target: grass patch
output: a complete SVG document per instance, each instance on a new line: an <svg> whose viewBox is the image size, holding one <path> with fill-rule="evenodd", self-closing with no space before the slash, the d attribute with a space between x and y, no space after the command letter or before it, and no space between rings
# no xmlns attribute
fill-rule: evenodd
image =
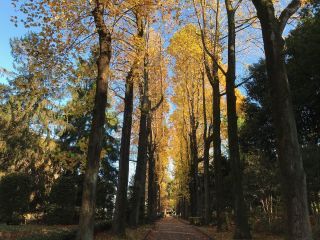
<svg viewBox="0 0 320 240"><path fill-rule="evenodd" d="M77 226L75 225L54 225L50 226L44 225L12 225L0 224L0 239L17 240L52 240L66 240L71 239L71 236L75 233Z"/></svg>

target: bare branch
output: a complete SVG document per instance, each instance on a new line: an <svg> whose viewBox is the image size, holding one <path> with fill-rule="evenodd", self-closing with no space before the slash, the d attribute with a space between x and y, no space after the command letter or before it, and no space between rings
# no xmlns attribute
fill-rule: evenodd
<svg viewBox="0 0 320 240"><path fill-rule="evenodd" d="M163 95L162 95L160 100L159 101L155 106L151 108L151 112L152 112L158 109L162 103L164 99Z"/></svg>
<svg viewBox="0 0 320 240"><path fill-rule="evenodd" d="M238 9L242 1L243 0L239 0L234 8L233 8L235 12L237 9Z"/></svg>
<svg viewBox="0 0 320 240"><path fill-rule="evenodd" d="M245 80L235 85L234 89L235 87L235 89L250 81L252 78L250 77L246 78L245 79ZM226 92L222 92L221 94L220 92L220 96L222 96L226 95Z"/></svg>
<svg viewBox="0 0 320 240"><path fill-rule="evenodd" d="M258 21L258 20L257 16L253 16L255 17L250 18L248 22L245 22L240 24L235 27L236 31L236 33L240 32L245 29L252 26L252 24ZM222 37L218 40L221 41L228 37L228 35L226 35ZM250 21L251 19L251 23Z"/></svg>
<svg viewBox="0 0 320 240"><path fill-rule="evenodd" d="M287 6L281 13L279 17L279 27L280 33L282 33L287 23L287 22L292 15L300 8L301 4L301 0L292 0Z"/></svg>
<svg viewBox="0 0 320 240"><path fill-rule="evenodd" d="M207 47L205 40L205 31L201 26L201 25L197 9L196 5L194 0L193 1L193 3L197 19L200 30L202 43L203 47L205 51L210 57L214 63L218 66L219 70L226 76L226 72L218 62L216 59L216 57L211 53Z"/></svg>
<svg viewBox="0 0 320 240"><path fill-rule="evenodd" d="M112 91L116 97L118 97L124 101L125 100L123 96L121 96L118 92L118 90L123 90L121 88L117 87L116 88L108 87L108 89Z"/></svg>

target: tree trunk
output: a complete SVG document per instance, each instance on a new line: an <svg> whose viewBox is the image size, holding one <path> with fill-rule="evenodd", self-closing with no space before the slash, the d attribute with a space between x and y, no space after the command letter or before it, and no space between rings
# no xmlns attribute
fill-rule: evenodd
<svg viewBox="0 0 320 240"><path fill-rule="evenodd" d="M147 153L148 135L147 124L147 120L150 109L150 102L148 96L148 84L147 59L145 59L144 70L144 83L141 100L141 107L140 126L139 133L138 152L136 169L134 185L133 189L132 206L132 210L130 222L132 226L137 226L139 222L139 218L140 214L144 215L144 212L140 212L141 210L141 206L144 206L144 202L145 196L144 197L145 189L146 177Z"/></svg>
<svg viewBox="0 0 320 240"><path fill-rule="evenodd" d="M133 92L135 72L137 71L138 67L138 62L139 61L135 60L126 78L126 89L124 103L125 106L123 118L123 124L121 142L120 152L119 171L119 176L117 192L116 200L114 217L113 222L113 230L115 234L121 235L125 235L126 216L128 177L129 168L130 146L132 124L133 102ZM137 32L136 34L138 38L142 39L144 35L144 27L142 21L142 19L138 13L136 13L137 28ZM141 51L138 51L138 58L140 57L139 55Z"/></svg>
<svg viewBox="0 0 320 240"><path fill-rule="evenodd" d="M149 116L148 123L149 140L148 149L148 199L147 212L148 220L149 222L153 222L155 220L156 216L156 184L155 180L156 176L155 171L155 164L154 147L152 141L151 123L151 119Z"/></svg>
<svg viewBox="0 0 320 240"><path fill-rule="evenodd" d="M211 219L210 202L210 198L209 179L209 157L210 143L207 139L204 144L204 211L205 219L204 217L205 224L209 224L209 223Z"/></svg>
<svg viewBox="0 0 320 240"><path fill-rule="evenodd" d="M190 212L191 216L198 216L198 203L199 199L198 192L198 154L197 133L198 123L195 116L195 112L194 93L190 93L189 89L186 84L186 86L187 98L189 102L188 105L189 119L190 125L190 131L189 135L190 143L190 167L189 171L190 179L189 185L190 201Z"/></svg>
<svg viewBox="0 0 320 240"><path fill-rule="evenodd" d="M96 0L96 7L93 12L94 19L99 37L99 56L97 62L98 73L96 81L96 89L91 130L89 138L86 169L83 188L82 203L77 239L82 240L92 240L93 238L96 195L97 176L100 163L100 157L105 130L104 128L105 120L105 114L107 99L107 95L109 66L111 55L111 35L106 26L103 19L104 9L103 4Z"/></svg>
<svg viewBox="0 0 320 240"><path fill-rule="evenodd" d="M190 143L191 157L190 178L191 176L190 187L190 206L191 216L198 216L198 200L199 202L198 195L198 151L196 133L196 128L195 123L194 116L191 116L191 121L190 119L191 124Z"/></svg>
<svg viewBox="0 0 320 240"><path fill-rule="evenodd" d="M297 132L289 86L285 64L284 43L282 36L282 30L280 27L279 21L275 16L272 3L268 4L258 0L253 0L261 24L264 44L268 77L271 89L272 108L273 120L276 132L277 140L277 150L282 178L282 186L284 193L284 199L287 212L288 235L288 239L294 240L303 239L312 239L312 234L310 224L308 208L306 180L300 148L297 135Z"/></svg>
<svg viewBox="0 0 320 240"><path fill-rule="evenodd" d="M204 169L204 220L205 224L208 224L210 220L210 204L209 183L209 158L210 142L208 139L208 132L207 134L208 129L207 125L206 108L205 88L205 84L204 73L202 75L202 90L203 100L202 98L203 104L203 118L204 124L203 135L204 147L203 151Z"/></svg>
<svg viewBox="0 0 320 240"><path fill-rule="evenodd" d="M207 76L212 87L213 91L213 126L213 135L214 161L215 180L216 200L216 208L217 230L221 232L222 220L221 214L222 210L222 198L223 200L222 191L222 182L221 147L221 141L220 130L221 126L220 99L220 83L218 71L219 68L218 63L220 53L219 50L219 46L220 26L219 22L220 12L220 0L216 0L215 23L215 30L213 46L213 54L210 55L213 65L212 70L209 66L209 64L207 61L205 56L204 58L204 62ZM203 44L205 48L205 41L202 41ZM204 197L208 200L208 195ZM206 218L208 218L207 213L205 213ZM210 206L206 207L206 208L210 209Z"/></svg>
<svg viewBox="0 0 320 240"><path fill-rule="evenodd" d="M246 210L244 200L242 182L242 166L240 160L238 137L236 106L235 85L235 81L236 77L235 72L236 67L235 48L235 10L233 9L229 0L225 0L226 4L228 20L228 68L226 80L227 106L228 132L229 158L230 156L231 169L233 184L234 202L235 222L235 226L234 239L251 239L251 237Z"/></svg>
<svg viewBox="0 0 320 240"><path fill-rule="evenodd" d="M115 234L121 235L125 235L126 215L127 198L128 178L129 167L130 145L131 133L132 123L133 101L133 86L134 88L133 80L133 76L134 66L128 74L126 78L126 85L125 98L124 102L125 106L123 118L123 124L121 142L120 152L119 171L119 176L115 207L115 210L113 222L113 230Z"/></svg>
<svg viewBox="0 0 320 240"><path fill-rule="evenodd" d="M162 210L161 195L161 191L160 180L157 184L157 192L158 196L157 201L157 206L158 212L162 213L161 212Z"/></svg>
<svg viewBox="0 0 320 240"><path fill-rule="evenodd" d="M221 125L221 120L220 97L220 82L218 72L218 65L214 63L213 68L212 74L209 67L206 68L207 75L213 90L213 95L212 93L213 101L213 136L214 160L215 179L216 201L216 207L217 229L219 231L221 231L222 221L223 221L222 216L222 202L223 198L222 194L223 194L222 187L223 183L222 178L221 150L221 137L220 133ZM216 57L217 53L215 49L215 55ZM218 34L217 34L215 38L218 38ZM217 27L216 30L217 32Z"/></svg>
<svg viewBox="0 0 320 240"><path fill-rule="evenodd" d="M140 123L139 138L138 149L138 153L136 169L132 200L132 207L130 223L133 226L137 226L139 222L140 211L141 206L141 202L144 197L143 195L144 193L146 174L146 164L147 142L147 132L146 125L147 114L142 111L141 112Z"/></svg>
<svg viewBox="0 0 320 240"><path fill-rule="evenodd" d="M216 200L216 210L217 226L217 230L221 232L222 222L222 202L223 198L222 193L223 195L222 186L223 182L222 181L222 175L221 152L221 141L220 130L221 126L220 105L220 89L218 71L218 67L214 67L214 71L213 90L213 137L214 159L215 180Z"/></svg>

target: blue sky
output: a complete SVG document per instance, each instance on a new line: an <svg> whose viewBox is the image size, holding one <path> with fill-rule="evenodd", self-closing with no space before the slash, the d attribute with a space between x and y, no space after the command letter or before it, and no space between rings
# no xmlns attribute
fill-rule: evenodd
<svg viewBox="0 0 320 240"><path fill-rule="evenodd" d="M10 43L10 39L14 37L20 37L26 34L28 30L24 28L22 24L21 24L16 27L14 25L10 20L11 16L19 15L20 13L14 9L14 8L11 4L11 0L0 0L0 68L4 68L8 70L13 70L13 60L11 54ZM257 62L258 58L263 56L263 52L262 52L257 48L253 51L255 54L247 54L241 56L241 54L238 55L237 73L238 77L238 82L240 82L242 77L246 76L246 67L243 65L251 64ZM6 83L6 77L0 75L0 83ZM167 35L169 36L165 36L166 40L166 46L169 42L169 38L173 35L171 34ZM293 26L286 27L285 35L286 35Z"/></svg>
<svg viewBox="0 0 320 240"><path fill-rule="evenodd" d="M22 24L18 24L18 27L13 26L15 25L10 21L11 16L15 16L20 14L11 4L11 0L0 0L0 68L4 68L8 70L13 70L13 60L11 54L10 43L10 39L16 37L20 37L26 34L28 30L24 28ZM244 75L244 70L241 65L238 65L238 76L240 77ZM257 58L254 55L253 59L248 56L246 58L246 62L249 63L255 62ZM6 76L0 76L0 83L6 83ZM166 36L166 44L170 43L168 38L170 38L172 34L169 34L169 36Z"/></svg>
<svg viewBox="0 0 320 240"><path fill-rule="evenodd" d="M11 4L11 0L0 0L0 68L4 68L8 70L13 70L13 60L11 54L10 43L10 39L16 37L20 37L26 34L28 30L24 28L22 24L18 24L18 27L15 27L13 23L10 20L11 16L15 16L20 14ZM243 75L243 70L238 64L238 72L240 76ZM0 76L0 83L6 82L6 76ZM169 36L165 36L167 41L166 42L167 45L169 42L169 38L173 35L169 33ZM249 63L255 62L256 58L250 59L247 57Z"/></svg>
<svg viewBox="0 0 320 240"><path fill-rule="evenodd" d="M22 25L15 27L13 23L10 20L11 16L17 15L18 13L17 12L11 4L11 0L0 0L0 67L4 68L8 70L13 70L13 60L11 55L10 42L10 38L23 36L28 31ZM6 77L4 76L0 76L0 83L2 83L6 82Z"/></svg>

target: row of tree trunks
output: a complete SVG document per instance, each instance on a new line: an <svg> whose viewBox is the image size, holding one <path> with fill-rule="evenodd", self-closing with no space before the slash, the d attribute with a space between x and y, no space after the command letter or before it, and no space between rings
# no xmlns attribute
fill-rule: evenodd
<svg viewBox="0 0 320 240"><path fill-rule="evenodd" d="M124 107L123 122L122 133L120 150L119 171L118 183L116 199L114 216L113 221L113 232L118 235L125 235L126 217L127 196L128 180L129 166L130 148L130 144L132 124L133 102L133 89L134 85L133 80L133 69L131 69L127 76L126 81L126 87L124 103L125 109Z"/></svg>
<svg viewBox="0 0 320 240"><path fill-rule="evenodd" d="M222 210L223 212L222 203L223 195L222 186L223 183L222 178L221 151L221 137L220 133L221 125L220 95L220 83L217 64L213 63L213 72L211 73L209 68L207 68L207 75L210 82L212 86L213 92L212 96L213 102L213 110L212 114L213 124L213 132L212 136L214 155L214 165L215 187L215 192L216 204L215 206L216 210L217 228L220 232L222 223ZM205 192L205 221L207 224L210 220L210 213L206 213L207 211L211 212L210 205L209 194L210 192L208 179L210 178L205 176L208 174L209 166L209 152L211 140L211 136L207 136L205 143L204 161L204 178L205 186L204 184ZM205 162L208 161L208 163Z"/></svg>
<svg viewBox="0 0 320 240"><path fill-rule="evenodd" d="M285 43L282 37L283 30L288 20L299 8L302 3L298 0L293 1L281 12L279 19L275 15L273 4L271 0L261 1L263 0L253 0L262 29L267 69L268 80L270 84L271 101L271 107L277 139L277 150L282 178L282 188L284 192L284 198L287 211L288 239L296 240L301 239L312 239L308 207L306 179L299 145L295 120L286 69L284 52L285 48Z"/></svg>
<svg viewBox="0 0 320 240"><path fill-rule="evenodd" d="M93 238L95 208L96 196L97 176L100 164L100 157L102 148L102 144L105 133L104 123L105 125L105 115L107 100L108 79L110 59L111 59L111 33L107 28L103 18L104 14L104 3L98 0L95 0L95 8L93 11L94 21L99 37L99 56L97 62L97 66L98 72L96 80L96 89L91 129L88 146L87 161L83 189L82 202L77 239L82 240L92 240Z"/></svg>
<svg viewBox="0 0 320 240"><path fill-rule="evenodd" d="M223 198L222 185L223 184L222 179L221 151L221 136L220 134L221 124L220 93L220 82L217 63L215 63L216 59L213 63L212 73L207 64L206 70L207 76L212 87L213 91L212 97L213 105L212 120L213 118L213 133L212 137L214 153L214 168L215 184L216 196L215 194L216 202L216 212L217 224L218 230L221 230L222 220L221 216L222 210L222 204L221 202ZM210 189L209 188L209 182L205 179L205 193L207 191L209 192L205 194L205 211L206 213L206 209L210 209L206 202L209 200L206 200L209 196ZM205 148L210 148L211 136L207 136L205 143ZM209 167L209 161L208 164L204 163L204 169L205 177ZM205 223L210 220L210 216L209 217L205 212ZM204 155L204 159L208 158L209 160L209 156ZM217 56L217 54L213 55Z"/></svg>
<svg viewBox="0 0 320 240"><path fill-rule="evenodd" d="M130 151L130 145L132 125L133 104L133 100L134 94L133 95L134 86L135 74L138 70L139 66L138 62L140 57L141 51L140 47L138 49L137 58L133 63L130 70L127 75L126 80L125 91L124 106L123 123L121 141L120 151L119 170L119 175L117 191L115 207L115 211L113 221L113 232L118 235L124 235L125 233L127 204L128 204L127 194L128 184L129 163ZM144 26L142 20L138 12L136 15L137 31L136 36L140 39L142 39L144 35Z"/></svg>
<svg viewBox="0 0 320 240"><path fill-rule="evenodd" d="M262 28L268 75L271 89L273 119L277 135L277 147L282 177L282 182L287 210L288 228L288 238L293 239L312 239L311 235L306 188L306 179L303 167L293 110L286 70L284 51L285 47L282 33L288 19L301 5L300 0L293 0L281 14L279 18L275 16L272 0L252 0L256 8ZM98 74L96 80L96 89L91 130L88 147L86 171L85 175L79 227L77 238L83 240L92 239L94 219L97 178L100 165L100 157L105 130L105 115L107 100L107 91L109 67L111 55L111 34L104 21L105 1L94 0L95 6L93 13L94 21L99 38L99 56L97 62ZM239 150L236 107L235 82L236 77L235 42L235 12L237 7L233 7L230 0L225 0L228 20L228 69L226 75L227 108L228 128L229 154L231 165L233 184L235 219L236 228L234 237L238 239L251 239L243 193L242 182L242 167ZM147 62L145 58L144 75L144 83L142 87L140 127L137 163L132 202L131 225L136 226L139 222L139 216L144 213L147 160L149 168L148 181L148 218L151 222L155 217L155 213L157 197L154 148L151 131L150 101L148 97L148 83ZM120 170L115 213L113 228L115 233L123 235L125 228L125 217L127 200L128 176L133 104L133 72L136 67L134 63L126 78L125 107L119 168ZM212 77L213 97L213 139L215 168L216 202L218 229L221 229L222 192L220 120L220 92L217 60L215 54L213 73L207 74ZM192 107L190 117L190 183L190 212L192 216L199 216L199 201L198 162L197 123ZM208 131L205 100L204 76L203 78L203 114L205 126L203 135L204 145L203 157L204 161L204 202L205 222L209 223L210 219L209 170L209 157L210 141L208 141ZM144 29L139 29L142 25L137 18L138 24L138 36L142 38ZM178 203L186 208L186 198ZM148 146L148 135L150 138Z"/></svg>
<svg viewBox="0 0 320 240"><path fill-rule="evenodd" d="M242 181L242 165L240 161L239 145L238 140L238 132L237 121L236 104L235 87L236 71L235 40L236 36L235 31L235 13L236 9L234 9L230 0L225 0L228 22L228 67L226 79L227 107L228 131L229 159L230 157L232 179L233 183L234 210L235 216L235 226L234 239L251 239L250 229L248 222L248 217L246 212L246 208L244 200Z"/></svg>
<svg viewBox="0 0 320 240"><path fill-rule="evenodd" d="M148 95L148 74L147 70L148 62L147 57L145 57L144 62L144 78L143 86L140 87L141 91L141 104L140 111L141 109L139 134L138 151L136 170L134 181L133 191L133 195L131 200L132 206L132 210L130 219L130 223L133 227L138 225L140 216L144 215L145 195L146 176L147 164L147 152L148 136L147 121L150 109L150 103Z"/></svg>
<svg viewBox="0 0 320 240"><path fill-rule="evenodd" d="M207 77L212 87L213 93L212 92L213 107L212 105L213 113L213 136L207 136L207 127L206 116L204 116L205 129L203 139L204 137L204 208L205 223L209 222L211 217L210 200L209 178L208 174L209 170L209 152L211 141L213 141L214 157L215 190L216 206L215 204L218 230L221 230L222 220L221 216L222 208L221 200L223 199L221 188L222 190L222 180L221 157L221 142L220 129L221 125L220 94L220 81L218 72L219 66L219 47L220 26L219 22L220 12L220 0L216 0L215 19L215 28L213 42L213 49L208 49L206 42L206 31L207 33L205 18L206 20L205 12L205 8L202 3L201 13L203 25L201 26L199 19L199 25L202 29L201 33L204 55L204 65ZM208 53L212 62L212 68L206 56ZM205 109L205 101L203 105Z"/></svg>

